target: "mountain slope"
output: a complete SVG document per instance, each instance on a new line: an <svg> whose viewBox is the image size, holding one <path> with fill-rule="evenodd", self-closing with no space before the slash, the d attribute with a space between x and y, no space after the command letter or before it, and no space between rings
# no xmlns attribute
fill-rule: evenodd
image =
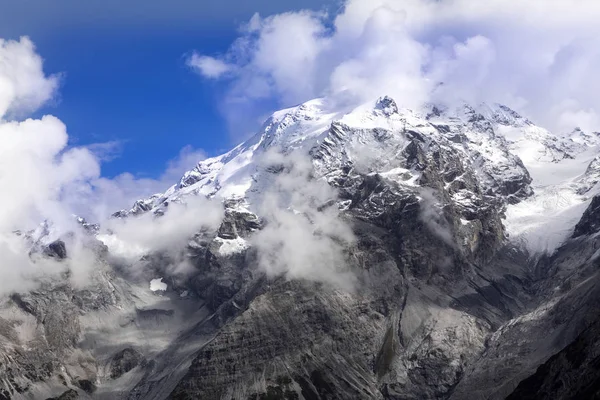
<svg viewBox="0 0 600 400"><path fill-rule="evenodd" d="M195 198L209 197L223 206L223 217L216 226L201 226L177 252L133 249L121 233L80 222L100 264L90 286L76 287L66 276L47 281L38 290L16 294L2 303L0 313L6 328L0 332L0 354L3 358L0 398L44 398L63 394L82 398L179 399L425 399L504 398L548 359L578 337L595 319L600 293L597 289L598 207L598 136L577 131L556 136L503 105L463 105L453 108L429 105L418 112L399 108L389 96L354 109L341 111L321 98L273 114L256 135L224 155L204 160L164 193L156 194L114 214L115 221L135 221L153 215L146 230L171 228L163 221L189 203L191 211L177 225L212 209L191 207ZM59 245L31 234L32 252L68 260L72 250L68 237Z"/></svg>

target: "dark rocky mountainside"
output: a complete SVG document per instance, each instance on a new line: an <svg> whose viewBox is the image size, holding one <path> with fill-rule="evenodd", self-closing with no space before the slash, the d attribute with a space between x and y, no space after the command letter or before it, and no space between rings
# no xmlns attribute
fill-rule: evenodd
<svg viewBox="0 0 600 400"><path fill-rule="evenodd" d="M563 399L595 399L600 397L600 348L599 344L600 334L600 325L597 321L584 331L570 344L558 353L551 357L537 369L536 373L521 382L514 391L507 399L511 400L518 399L538 399L542 398Z"/></svg>
<svg viewBox="0 0 600 400"><path fill-rule="evenodd" d="M132 209L119 211L113 218L132 219L153 213L157 219L168 217L172 204L185 203L192 196L206 196L223 205L224 215L217 229L202 229L189 239L182 254L190 268L183 273L173 270L174 254L151 250L131 261L118 257L117 234L82 222L87 247L93 248L99 265L84 286L71 283L68 271L43 282L33 291L14 294L0 303L0 399L368 399L593 399L599 389L598 340L600 302L598 197L594 197L600 174L592 166L551 187L574 204L558 203L570 220L559 219L560 224L545 225L548 215L535 220L537 205L555 198L535 183L541 169L562 168L573 160L593 164L597 145L592 135L553 136L505 106L463 106L455 110L429 106L423 114L401 109L388 97L348 113L333 113L320 99L274 114L256 136L222 156L205 160L164 193L136 202ZM59 262L70 257L69 239L32 244L32 256L49 257ZM549 252L534 248L540 230L549 236L563 235ZM159 276L166 284L166 290L151 290L148 285ZM534 164L523 149L536 150Z"/></svg>

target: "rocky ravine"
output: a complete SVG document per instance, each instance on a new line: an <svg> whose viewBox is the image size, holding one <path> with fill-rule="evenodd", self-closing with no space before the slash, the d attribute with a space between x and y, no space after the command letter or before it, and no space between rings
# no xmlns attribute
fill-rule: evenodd
<svg viewBox="0 0 600 400"><path fill-rule="evenodd" d="M87 287L73 287L58 276L28 293L17 293L3 300L0 311L0 398L199 399L422 399L591 398L598 389L595 355L600 294L598 288L598 213L595 160L597 137L579 131L556 137L504 106L428 107L422 114L400 109L388 97L346 113L330 110L323 99L273 114L256 136L222 156L203 161L166 192L137 202L131 210L118 211L116 218L131 218L144 213L166 214L171 203L184 202L189 195L205 195L223 203L226 212L219 229L199 232L187 243L186 256L195 269L185 276L169 275L167 254L151 253L141 258L135 275L98 238L96 229L85 228L102 264ZM294 175L297 153L309 154L309 180L327 183L332 197L313 205L312 219L333 210L356 237L342 251L344 266L355 277L351 290L323 281L265 274L260 251L251 239L270 224L261 207L277 181ZM584 166L552 187L572 203L556 203L569 209L569 219L562 219L556 248L540 253L531 245L538 232L555 227L535 218L538 204L553 200L547 185L535 186L540 170L567 167L576 162ZM69 257L69 247L55 242L35 250L58 259ZM150 292L147 282L160 275L167 284L167 292ZM273 149L286 155L283 159L268 156Z"/></svg>

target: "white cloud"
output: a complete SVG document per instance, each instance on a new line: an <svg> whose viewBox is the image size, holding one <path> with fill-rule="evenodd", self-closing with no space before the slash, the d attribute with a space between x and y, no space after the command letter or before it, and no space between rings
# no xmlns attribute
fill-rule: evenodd
<svg viewBox="0 0 600 400"><path fill-rule="evenodd" d="M123 142L116 140L113 141L94 143L84 146L95 155L97 159L103 162L108 162L118 158L122 151L123 146Z"/></svg>
<svg viewBox="0 0 600 400"><path fill-rule="evenodd" d="M27 37L23 37L18 41L0 39L0 119L9 114L19 114L33 111L52 98L58 86L58 78L54 76L47 77L43 74L41 57L35 53L34 45Z"/></svg>
<svg viewBox="0 0 600 400"><path fill-rule="evenodd" d="M313 167L309 155L297 152L285 155L275 149L265 154L260 163L264 168L275 165L284 167L283 171L276 176L270 189L265 193L259 210L266 223L264 228L254 234L251 239L251 244L258 250L259 266L269 276L285 276L289 279L302 279L327 283L345 290L352 290L357 279L347 268L344 249L355 240L352 229L340 218L336 203L331 201L337 198L337 193L326 181L312 179Z"/></svg>
<svg viewBox="0 0 600 400"><path fill-rule="evenodd" d="M68 138L64 124L54 117L46 116L39 120L30 119L20 122L5 122L0 124L0 185L3 189L3 196L0 209L0 231L7 232L16 229L31 228L47 218L57 221L70 219L70 213L62 207L63 193L75 191L89 180L99 176L100 169L97 160L86 148L66 148Z"/></svg>
<svg viewBox="0 0 600 400"><path fill-rule="evenodd" d="M223 218L224 210L221 202L209 200L203 197L188 197L185 204L171 203L163 216L158 217L151 213L147 213L126 219L112 219L105 221L104 228L112 234L102 236L102 240L117 254L134 261L144 254L157 251L170 253L173 257L177 257L187 244L186 240L202 229L216 230Z"/></svg>
<svg viewBox="0 0 600 400"><path fill-rule="evenodd" d="M209 56L205 56L194 53L187 59L187 65L195 70L202 75L207 78L218 78L230 71L231 66L223 61Z"/></svg>
<svg viewBox="0 0 600 400"><path fill-rule="evenodd" d="M586 109L581 108L576 104L569 106L567 102L557 106L558 124L561 130L565 131L569 131L576 127L588 132L596 130L600 127L600 117L596 111L590 108Z"/></svg>
<svg viewBox="0 0 600 400"><path fill-rule="evenodd" d="M236 130L270 108L290 105L325 95L341 101L354 103L389 94L402 106L417 107L424 101L497 101L519 109L537 122L553 129L566 129L574 117L581 116L591 128L600 130L593 116L600 107L600 84L595 71L600 62L600 23L600 4L594 0L533 0L525 2L514 0L494 0L475 2L468 0L347 0L336 16L306 11L290 12L266 17L254 16L221 60L228 65L229 90L224 99L224 110ZM563 103L566 98L574 100L566 110Z"/></svg>
<svg viewBox="0 0 600 400"><path fill-rule="evenodd" d="M56 226L72 229L75 223L65 202L65 193L75 193L91 179L98 178L100 171L99 164L95 156L86 148L68 148L68 137L65 125L55 117L45 116L39 119L14 120L8 121L1 118L9 115L13 117L27 111L33 111L52 98L57 84L56 78L43 75L41 58L35 53L33 45L28 39L23 38L19 41L0 41L0 144L0 186L3 192L0 210L0 294L32 288L41 277L62 271L73 265L83 265L79 271L94 267L92 262L80 263L89 251L79 251L74 246L70 261L62 264L50 259L30 257L24 237L15 235L12 231L33 229L45 220L53 220ZM81 275L73 274L73 278L78 281Z"/></svg>

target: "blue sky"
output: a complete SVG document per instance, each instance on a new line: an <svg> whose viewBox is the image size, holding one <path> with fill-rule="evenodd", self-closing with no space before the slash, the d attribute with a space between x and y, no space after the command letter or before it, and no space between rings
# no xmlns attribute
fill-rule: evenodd
<svg viewBox="0 0 600 400"><path fill-rule="evenodd" d="M199 1L89 1L67 0L43 1L16 1L0 0L0 38L15 39L26 34L32 39L44 60L44 69L47 74L62 74L58 99L38 111L37 115L49 113L58 117L66 124L72 145L85 145L98 142L117 141L121 143L119 156L102 164L103 176L111 177L127 171L142 177L156 177L164 171L166 163L186 145L203 150L209 155L216 155L234 146L240 137L230 131L219 109L220 94L225 84L201 78L186 66L186 55L193 51L214 55L222 54L237 36L239 26L249 20L255 11L265 15L301 8L322 9L336 4L332 1L307 0L293 1L258 1L226 0L217 2Z"/></svg>

